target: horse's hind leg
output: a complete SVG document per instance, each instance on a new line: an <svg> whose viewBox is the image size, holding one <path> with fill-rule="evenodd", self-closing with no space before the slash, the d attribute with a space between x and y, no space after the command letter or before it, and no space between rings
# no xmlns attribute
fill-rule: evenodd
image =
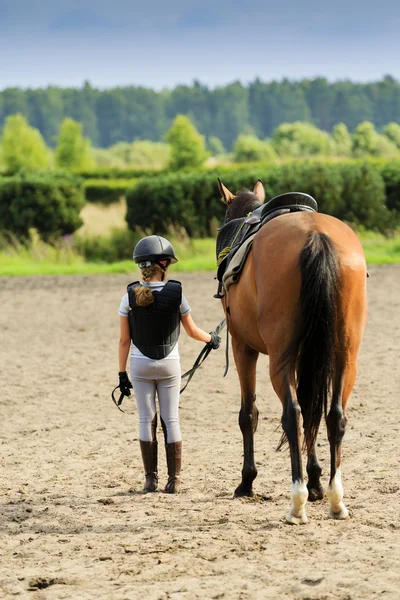
<svg viewBox="0 0 400 600"><path fill-rule="evenodd" d="M355 363L348 364L345 370L338 374L337 381L334 382L331 407L326 419L328 436L330 446L331 462L330 479L327 494L329 501L329 517L336 519L348 519L348 511L343 502L343 488L341 480L341 447L342 441L345 431L347 419L345 413L345 408L356 378L356 368Z"/></svg>
<svg viewBox="0 0 400 600"><path fill-rule="evenodd" d="M307 487L308 491L308 501L314 501L322 499L324 496L324 491L322 486L320 480L322 469L318 461L315 449L315 443L313 445L307 448L307 457L308 455L306 471L307 469L308 479Z"/></svg>
<svg viewBox="0 0 400 600"><path fill-rule="evenodd" d="M241 407L239 415L239 424L243 435L244 457L242 472L242 481L235 491L235 496L253 496L252 484L257 475L257 471L254 459L254 434L257 428L258 420L258 410L255 403L256 397L255 393L256 387L256 366L259 353L232 337L232 346L235 362L240 380L241 392Z"/></svg>
<svg viewBox="0 0 400 600"><path fill-rule="evenodd" d="M308 496L308 491L303 478L303 472L301 452L301 425L302 419L300 406L297 400L294 381L294 375L291 377L283 372L283 370L276 367L276 362L270 358L270 375L272 384L283 405L282 420L282 425L284 433L289 443L290 451L292 475L291 498L291 504L289 512L286 515L286 522L293 524L303 524L307 522L305 507Z"/></svg>

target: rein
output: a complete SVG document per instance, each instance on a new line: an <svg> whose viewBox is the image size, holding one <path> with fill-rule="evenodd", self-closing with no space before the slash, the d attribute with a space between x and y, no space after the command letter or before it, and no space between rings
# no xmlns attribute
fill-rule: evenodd
<svg viewBox="0 0 400 600"><path fill-rule="evenodd" d="M125 411L120 408L120 406L122 403L124 396L123 392L122 394L121 392L118 402L116 399L114 394L116 390L120 388L120 387L118 384L114 389L111 394L112 399L115 405L118 409L119 411L124 413Z"/></svg>
<svg viewBox="0 0 400 600"><path fill-rule="evenodd" d="M212 350L212 347L207 343L201 351L193 365L194 366L181 376L181 379L188 379L184 386L180 391L181 395L188 385L198 368L201 366ZM115 396L115 391L121 386L117 385L111 393L111 397L113 402L117 408L120 412L125 413L125 412L121 407L124 398L124 394L121 393L118 401ZM224 318L218 325L215 330L215 332L218 336L226 324L226 319ZM227 374L229 365L228 360L228 337L229 333L227 328L227 336L226 359L226 366L224 376Z"/></svg>
<svg viewBox="0 0 400 600"><path fill-rule="evenodd" d="M201 351L194 363L192 368L182 375L181 379L188 379L184 386L180 391L181 395L187 387L190 381L197 370L201 366L212 350L212 347L207 343ZM215 330L215 332L218 336L226 324L226 319L224 318L218 325ZM227 368L225 373L226 375Z"/></svg>

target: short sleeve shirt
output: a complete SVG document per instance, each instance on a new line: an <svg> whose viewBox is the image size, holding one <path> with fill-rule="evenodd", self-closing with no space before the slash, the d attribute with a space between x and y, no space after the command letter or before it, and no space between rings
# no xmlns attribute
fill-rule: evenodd
<svg viewBox="0 0 400 600"><path fill-rule="evenodd" d="M127 292L122 298L118 312L120 316L124 317L128 317L129 311L129 298ZM182 294L182 299L180 307L180 313L182 317L190 313L191 309L189 304L186 298ZM131 342L131 358L142 358L149 359L144 355L143 355L137 347ZM151 282L148 284L152 291L160 291L164 288L165 284L164 282ZM170 354L163 360L169 359L170 358L174 359L179 358L179 354L178 343L177 343Z"/></svg>

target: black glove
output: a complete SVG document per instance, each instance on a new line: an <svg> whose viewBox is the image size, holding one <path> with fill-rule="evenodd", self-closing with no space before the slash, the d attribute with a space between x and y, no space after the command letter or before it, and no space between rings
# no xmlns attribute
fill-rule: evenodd
<svg viewBox="0 0 400 600"><path fill-rule="evenodd" d="M125 396L129 397L131 394L130 390L133 387L126 372L127 371L123 372L119 372L119 386L121 393Z"/></svg>
<svg viewBox="0 0 400 600"><path fill-rule="evenodd" d="M207 343L211 346L212 349L218 349L221 343L221 339L214 330L210 332L211 337L211 341Z"/></svg>

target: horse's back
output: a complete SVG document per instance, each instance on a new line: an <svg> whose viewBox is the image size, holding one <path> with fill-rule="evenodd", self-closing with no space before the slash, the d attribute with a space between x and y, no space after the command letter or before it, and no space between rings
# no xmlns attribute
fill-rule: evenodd
<svg viewBox="0 0 400 600"><path fill-rule="evenodd" d="M364 254L361 244L353 230L338 219L325 214L304 212L283 215L274 219L263 227L254 238L252 251L249 256L238 284L232 286L229 292L231 311L240 306L240 318L232 325L242 330L242 322L254 323L255 318L260 326L257 330L244 336L253 341L248 343L260 351L269 352L269 340L280 339L280 343L285 344L284 336L289 337L297 318L302 279L300 267L300 256L312 234L323 234L331 240L335 249L339 266L342 303L344 312L350 310L353 317L360 321L359 330L364 328L366 317L366 266ZM263 349L261 339L265 342Z"/></svg>
<svg viewBox="0 0 400 600"><path fill-rule="evenodd" d="M298 272L299 255L313 233L324 234L332 241L337 254L341 271L344 275L347 269L351 270L353 275L359 272L364 281L366 274L366 264L362 245L353 230L346 224L334 217L320 213L301 212L283 215L266 224L259 232L253 241L253 255L256 271L262 275L266 266L272 277L276 271L276 276L280 279L286 276L296 278L294 272Z"/></svg>

